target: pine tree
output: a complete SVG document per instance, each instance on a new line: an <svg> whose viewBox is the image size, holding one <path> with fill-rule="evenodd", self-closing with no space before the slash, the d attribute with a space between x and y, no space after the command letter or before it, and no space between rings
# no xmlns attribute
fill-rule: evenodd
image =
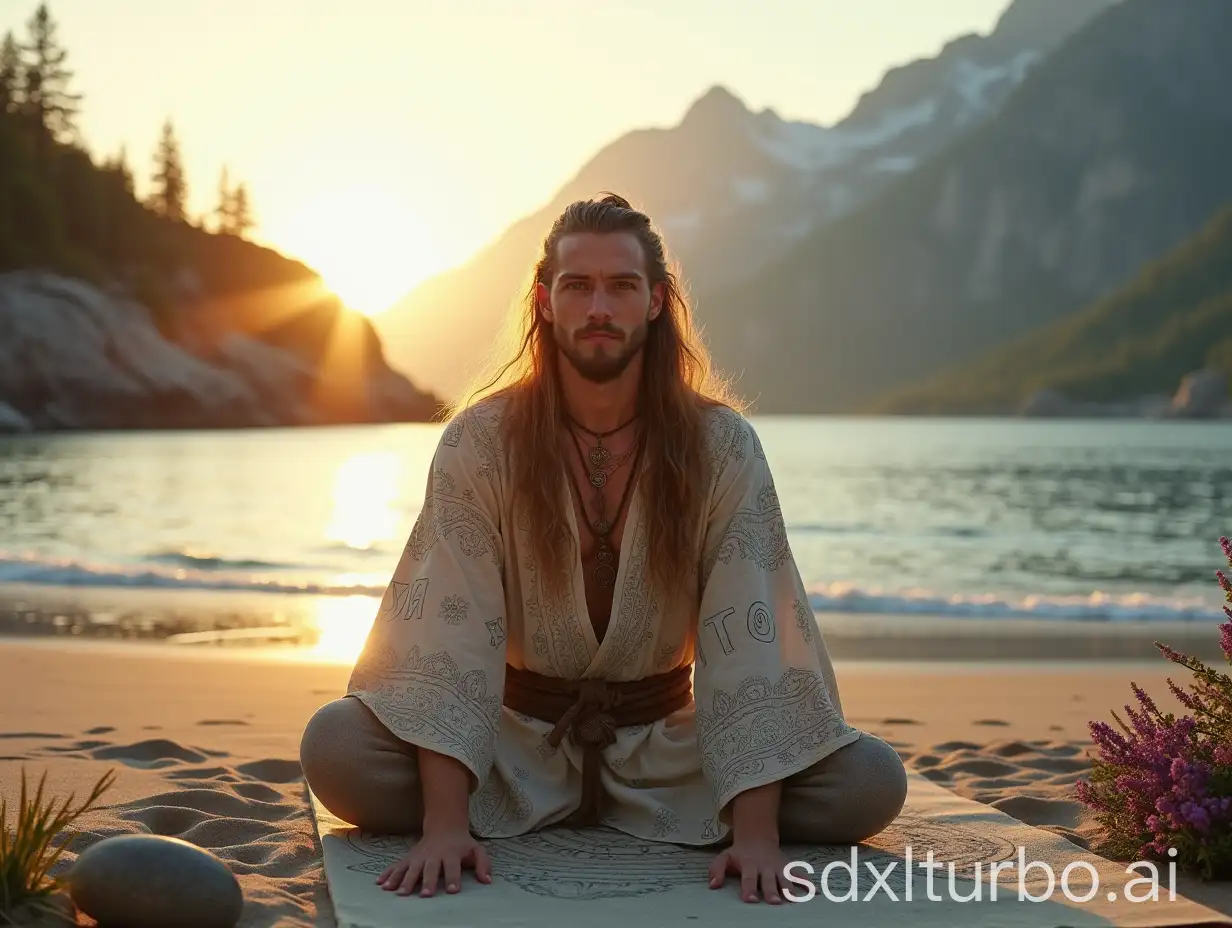
<svg viewBox="0 0 1232 928"><path fill-rule="evenodd" d="M216 231L221 234L225 234L231 231L231 220L233 209L233 195L229 183L229 175L228 168L224 165L221 171L218 195L218 204L214 212Z"/></svg>
<svg viewBox="0 0 1232 928"><path fill-rule="evenodd" d="M111 172L119 177L123 188L129 195L133 195L135 190L134 175L128 163L127 147L123 144L118 153L106 159L102 166L103 170Z"/></svg>
<svg viewBox="0 0 1232 928"><path fill-rule="evenodd" d="M232 200L231 229L232 234L242 237L255 225L252 215L250 200L245 183L240 183L234 190Z"/></svg>
<svg viewBox="0 0 1232 928"><path fill-rule="evenodd" d="M215 230L221 234L228 234L242 237L254 224L251 213L251 206L246 186L242 182L235 187L231 187L228 168L224 166L221 172L219 188L219 202L214 212L215 220Z"/></svg>
<svg viewBox="0 0 1232 928"><path fill-rule="evenodd" d="M175 221L185 221L185 212L187 197L187 186L179 146L172 121L169 117L164 123L155 157L155 170L152 178L155 188L151 196L149 205L158 214Z"/></svg>
<svg viewBox="0 0 1232 928"><path fill-rule="evenodd" d="M21 93L23 81L21 50L12 32L8 30L0 47L0 114L11 114L16 112L21 102Z"/></svg>
<svg viewBox="0 0 1232 928"><path fill-rule="evenodd" d="M82 95L69 92L67 88L74 73L64 67L68 52L59 45L56 34L57 26L51 17L46 3L41 3L27 24L29 41L18 49L28 57L24 64L23 108L32 122L40 131L40 149L44 144L44 137L59 141L76 134L75 120Z"/></svg>

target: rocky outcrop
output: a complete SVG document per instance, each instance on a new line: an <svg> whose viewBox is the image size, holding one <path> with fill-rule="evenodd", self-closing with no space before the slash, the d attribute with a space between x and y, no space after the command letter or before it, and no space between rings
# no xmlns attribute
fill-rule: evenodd
<svg viewBox="0 0 1232 928"><path fill-rule="evenodd" d="M1191 418L1211 418L1225 415L1229 412L1228 393L1228 380L1223 371L1207 368L1187 375L1183 380L1172 402L1171 413L1174 417Z"/></svg>
<svg viewBox="0 0 1232 928"><path fill-rule="evenodd" d="M31 423L23 416L10 406L0 401L0 434L7 433L31 431Z"/></svg>
<svg viewBox="0 0 1232 928"><path fill-rule="evenodd" d="M1100 418L1204 419L1232 418L1232 404L1228 397L1228 379L1222 371L1206 368L1186 376L1173 396L1151 395L1115 402L1086 401L1070 398L1058 390L1044 389L1034 392L1017 411L1025 417L1046 418L1083 417Z"/></svg>
<svg viewBox="0 0 1232 928"><path fill-rule="evenodd" d="M397 421L429 419L437 402L379 360L349 369L359 383L334 384L303 358L245 333L224 333L215 343L193 351L163 336L150 310L135 301L77 280L40 272L24 271L0 275L0 430L122 429L127 428L218 428L326 424L348 421ZM339 417L337 407L325 407L317 400L339 385L364 398Z"/></svg>

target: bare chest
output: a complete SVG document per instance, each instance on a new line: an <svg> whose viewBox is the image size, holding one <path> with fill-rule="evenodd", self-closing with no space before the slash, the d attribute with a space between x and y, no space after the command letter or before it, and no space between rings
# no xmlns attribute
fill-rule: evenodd
<svg viewBox="0 0 1232 928"><path fill-rule="evenodd" d="M620 442L582 442L581 454L566 436L566 465L570 479L571 497L579 530L580 556L587 606L597 639L602 641L611 618L618 564L633 488L631 484L636 458L636 447L627 439Z"/></svg>

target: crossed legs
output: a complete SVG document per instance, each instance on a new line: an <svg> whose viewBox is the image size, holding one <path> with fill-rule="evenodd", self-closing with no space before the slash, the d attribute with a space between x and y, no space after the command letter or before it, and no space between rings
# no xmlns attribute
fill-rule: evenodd
<svg viewBox="0 0 1232 928"><path fill-rule="evenodd" d="M359 699L344 697L322 706L308 723L301 742L301 763L305 778L323 805L340 818L367 831L386 834L418 832L422 821L423 801L418 774L417 748L393 735ZM871 837L887 827L901 811L907 791L906 771L896 751L884 741L866 732L856 741L784 781L780 803L780 839L785 843L814 844L853 844Z"/></svg>

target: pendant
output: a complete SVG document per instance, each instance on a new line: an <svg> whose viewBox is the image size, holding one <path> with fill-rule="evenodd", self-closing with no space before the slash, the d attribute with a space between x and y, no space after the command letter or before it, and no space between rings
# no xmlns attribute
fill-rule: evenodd
<svg viewBox="0 0 1232 928"><path fill-rule="evenodd" d="M601 587L609 587L614 585L616 573L614 568L609 564L600 564L592 571L592 577Z"/></svg>
<svg viewBox="0 0 1232 928"><path fill-rule="evenodd" d="M590 473L590 483L597 488L601 488L605 486L607 482L607 474L600 470Z"/></svg>
<svg viewBox="0 0 1232 928"><path fill-rule="evenodd" d="M604 564L610 564L613 559L613 552L609 549L605 548L598 551L596 557L599 563Z"/></svg>
<svg viewBox="0 0 1232 928"><path fill-rule="evenodd" d="M593 523L593 528L596 535L604 536L611 530L611 524L608 520L601 518Z"/></svg>
<svg viewBox="0 0 1232 928"><path fill-rule="evenodd" d="M605 447L599 444L589 450L589 458L592 464L596 467L601 467L610 460L610 451Z"/></svg>

